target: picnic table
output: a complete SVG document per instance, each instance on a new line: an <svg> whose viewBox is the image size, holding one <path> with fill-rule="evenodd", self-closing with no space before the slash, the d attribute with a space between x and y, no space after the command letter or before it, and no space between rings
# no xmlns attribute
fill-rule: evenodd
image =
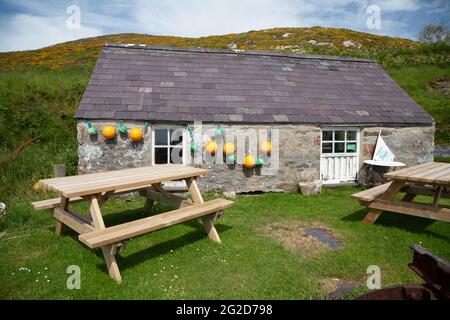
<svg viewBox="0 0 450 320"><path fill-rule="evenodd" d="M450 164L444 163L431 162L387 173L383 176L391 181L385 184L353 194L352 197L358 200L370 209L362 222L369 224L374 223L384 210L386 211L450 222L450 209L438 206L441 198L450 198ZM412 202L417 195L424 195L433 197L433 204L427 204ZM400 192L406 192L401 201L395 201L394 198Z"/></svg>
<svg viewBox="0 0 450 320"><path fill-rule="evenodd" d="M92 249L101 248L110 276L119 284L122 280L115 256L117 248L123 249L125 240L200 217L210 240L217 242L221 241L213 222L217 218L221 217L224 209L233 206L233 202L225 199L216 199L205 202L196 182L196 178L207 173L206 169L197 168L180 165L170 164L144 167L40 180L40 183L58 193L59 198L44 200L32 203L37 210L54 208L53 214L56 221L56 234L61 235L64 224L79 234L79 240ZM175 208L175 210L112 226L105 226L100 207L113 195L133 192L137 191L146 198L144 213L150 213L155 200ZM191 199L186 199L168 192L160 184L173 180L185 180ZM83 215L69 208L70 203L87 201L89 205L89 215Z"/></svg>

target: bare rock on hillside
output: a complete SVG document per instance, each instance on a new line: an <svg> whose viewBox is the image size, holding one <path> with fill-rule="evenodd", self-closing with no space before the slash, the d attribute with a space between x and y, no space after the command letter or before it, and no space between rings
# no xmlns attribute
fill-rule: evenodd
<svg viewBox="0 0 450 320"><path fill-rule="evenodd" d="M441 94L448 98L450 98L450 79L440 79L442 80L437 80L430 83L429 82L429 86L431 89L439 91Z"/></svg>
<svg viewBox="0 0 450 320"><path fill-rule="evenodd" d="M295 34L291 33L288 32L288 33L283 34L282 36L283 38L287 38Z"/></svg>
<svg viewBox="0 0 450 320"><path fill-rule="evenodd" d="M296 45L281 45L276 47L277 50L282 50L291 49L300 48Z"/></svg>
<svg viewBox="0 0 450 320"><path fill-rule="evenodd" d="M361 48L361 44L353 42L354 41L348 40L346 40L342 42L342 45L345 47L352 47Z"/></svg>

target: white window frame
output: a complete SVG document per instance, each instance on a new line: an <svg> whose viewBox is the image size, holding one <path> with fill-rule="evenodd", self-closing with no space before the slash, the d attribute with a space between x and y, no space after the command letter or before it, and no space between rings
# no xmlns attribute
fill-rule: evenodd
<svg viewBox="0 0 450 320"><path fill-rule="evenodd" d="M152 143L151 147L152 157L152 165L155 165L155 147L166 147L169 149L168 152L170 151L170 143L169 139L167 145L155 145L155 130L158 129L166 129L169 133L171 128L172 129L182 129L182 140L183 138L182 147L182 165L186 165L188 161L188 157L187 159L189 149L188 148L188 135L185 126L181 125L158 124L157 125L153 125L151 126L152 130ZM170 154L168 154L168 164L170 164Z"/></svg>
<svg viewBox="0 0 450 320"><path fill-rule="evenodd" d="M320 146L320 150L321 156L346 156L344 155L353 156L358 156L359 160L360 144L360 128L350 127L333 127L327 128L329 127L321 128ZM356 140L347 140L345 137L345 140L335 140L334 136L334 131L356 131ZM355 152L346 152L346 143L355 141L357 147ZM322 153L322 147L323 143L332 143L332 153ZM334 146L335 142L339 143L340 142L344 142L344 152L334 152ZM323 131L333 131L333 139L325 141L323 139Z"/></svg>

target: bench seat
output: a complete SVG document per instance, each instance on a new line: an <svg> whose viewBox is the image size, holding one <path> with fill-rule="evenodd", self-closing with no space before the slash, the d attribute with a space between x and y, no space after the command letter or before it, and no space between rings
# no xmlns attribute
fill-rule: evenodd
<svg viewBox="0 0 450 320"><path fill-rule="evenodd" d="M79 236L80 241L92 249L111 244L117 243L124 240L164 228L190 220L206 216L233 206L234 202L224 199L216 199L210 201L185 207L168 212L153 216L110 227L104 229L86 233Z"/></svg>
<svg viewBox="0 0 450 320"><path fill-rule="evenodd" d="M384 193L388 188L391 184L391 182L389 182L384 184L365 190L361 191L351 195L352 197L353 198L358 200L364 205L366 205L374 200Z"/></svg>
<svg viewBox="0 0 450 320"><path fill-rule="evenodd" d="M59 206L61 201L61 198L54 198L50 199L47 199L39 201L33 202L31 203L34 208L34 209L39 210L51 209ZM75 198L70 198L69 202L72 203L80 202L84 200L83 198L79 197L73 197Z"/></svg>
<svg viewBox="0 0 450 320"><path fill-rule="evenodd" d="M59 206L61 201L60 197L56 197L58 198L47 199L39 201L33 202L31 203L35 210L42 210L55 208ZM117 195L131 192L132 191L140 191L138 190L134 190L133 188L129 188L127 189L117 190L112 194ZM73 197L69 199L69 203L73 203L85 201L87 199L85 199L81 197Z"/></svg>

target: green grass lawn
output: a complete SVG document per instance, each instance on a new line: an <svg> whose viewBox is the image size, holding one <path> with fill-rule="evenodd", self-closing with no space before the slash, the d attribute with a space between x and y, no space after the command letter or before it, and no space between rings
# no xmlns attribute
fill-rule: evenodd
<svg viewBox="0 0 450 320"><path fill-rule="evenodd" d="M208 299L318 299L326 297L321 284L324 279L335 278L364 282L367 267L374 264L380 266L382 274L382 286L422 282L406 265L412 260L411 244L420 243L445 259L450 259L450 224L408 216L386 213L373 225L361 224L367 210L349 197L357 188L326 189L321 195L305 197L295 193L272 193L250 196L237 196L235 207L226 210L224 217L216 224L223 243L217 244L208 240L200 223L194 221L128 240L125 252L117 256L124 283L118 285L108 276L100 250L93 251L78 242L74 233L68 230L61 238L54 235L54 222L49 212L33 210L27 200L10 202L8 216L0 221L0 229L7 232L0 239L0 298L6 299ZM344 244L342 249L313 252L299 252L287 250L277 239L261 231L265 226L273 223L289 225L316 223L330 227ZM109 225L142 217L143 200L131 198L127 200L112 199L104 207L106 225ZM66 289L66 270L69 265L78 265L81 269L81 290ZM362 286L353 291L348 298L367 290ZM155 205L156 213L169 209L160 205ZM87 209L83 205L77 204L78 210ZM19 270L25 267L31 271Z"/></svg>

